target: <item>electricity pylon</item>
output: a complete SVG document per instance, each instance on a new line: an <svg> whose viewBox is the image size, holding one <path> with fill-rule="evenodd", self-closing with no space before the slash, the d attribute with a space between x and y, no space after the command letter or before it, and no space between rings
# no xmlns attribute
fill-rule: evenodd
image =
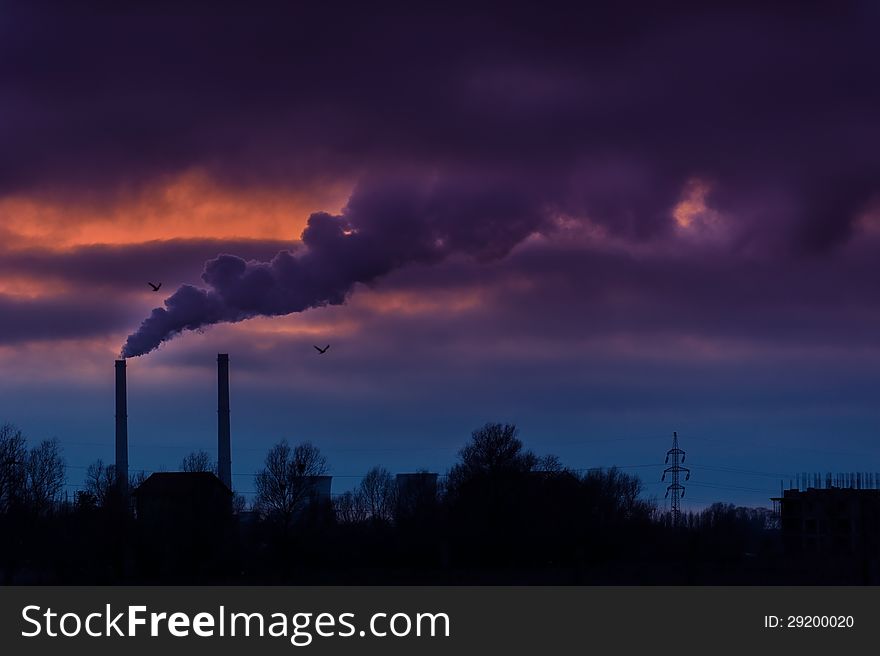
<svg viewBox="0 0 880 656"><path fill-rule="evenodd" d="M685 481L689 480L690 472L688 468L681 466L685 459L685 451L679 448L678 441L677 432L673 432L673 447L667 452L666 457L665 464L669 464L671 456L673 464L665 469L660 481L664 481L667 473L671 474L671 483L667 488L665 499L672 495L671 508L673 525L678 525L680 521L680 500L684 495L685 487L680 484L680 476L681 472L685 472Z"/></svg>

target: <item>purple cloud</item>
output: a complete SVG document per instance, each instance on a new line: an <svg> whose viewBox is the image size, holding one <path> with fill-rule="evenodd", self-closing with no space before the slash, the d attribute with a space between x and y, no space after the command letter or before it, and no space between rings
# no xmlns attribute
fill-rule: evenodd
<svg viewBox="0 0 880 656"><path fill-rule="evenodd" d="M47 248L22 248L0 249L0 276L21 276L51 282L63 281L78 286L80 295L96 289L128 292L147 291L146 281L155 279L170 284L199 280L202 262L222 251L233 251L246 258L267 258L288 244L277 240L189 239L172 239L130 244L100 244L74 247L60 251Z"/></svg>
<svg viewBox="0 0 880 656"><path fill-rule="evenodd" d="M101 337L110 332L123 329L130 319L127 311L120 305L94 299L84 300L71 297L65 298L54 297L31 299L24 299L0 294L0 316L4 317L0 324L0 344L7 345L38 341L50 341L59 339Z"/></svg>
<svg viewBox="0 0 880 656"><path fill-rule="evenodd" d="M384 12L353 3L344 10L270 2L258 12L216 2L209 12L183 2L166 9L122 7L97 13L55 7L50 14L30 1L9 8L0 27L0 73L4 80L0 126L0 192L99 193L197 167L223 183L306 187L315 181L411 171L421 174L504 178L509 196L525 188L570 214L585 215L608 230L634 240L662 237L670 230L669 209L687 179L696 176L713 182L712 206L744 217L750 242L781 244L793 252L822 253L850 239L854 219L878 192L880 137L878 10L870 4L773 6L762 3L687 3L674 9L639 2L624 9L568 3L554 5L474 3L465 15L451 6L429 11L403 2ZM755 198L784 198L784 210L769 217L747 217Z"/></svg>

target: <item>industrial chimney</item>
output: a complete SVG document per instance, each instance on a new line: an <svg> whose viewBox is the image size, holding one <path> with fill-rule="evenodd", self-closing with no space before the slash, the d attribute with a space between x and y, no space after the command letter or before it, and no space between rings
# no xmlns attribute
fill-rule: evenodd
<svg viewBox="0 0 880 656"><path fill-rule="evenodd" d="M220 353L217 358L218 366L218 475L220 479L230 490L232 489L231 468L230 421L229 380L229 355Z"/></svg>
<svg viewBox="0 0 880 656"><path fill-rule="evenodd" d="M126 361L122 359L115 362L116 398L116 467L117 483L121 492L126 495L128 491L128 448L126 370Z"/></svg>

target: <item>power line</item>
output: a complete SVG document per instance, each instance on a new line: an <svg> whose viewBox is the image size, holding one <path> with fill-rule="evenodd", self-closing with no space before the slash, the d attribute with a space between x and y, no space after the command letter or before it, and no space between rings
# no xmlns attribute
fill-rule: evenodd
<svg viewBox="0 0 880 656"><path fill-rule="evenodd" d="M718 489L733 490L748 491L771 494L778 493L778 491L763 489L741 486L722 485L707 483L690 483L694 486Z"/></svg>
<svg viewBox="0 0 880 656"><path fill-rule="evenodd" d="M753 446L759 446L765 449L769 447L781 450L796 450L828 454L875 458L876 454L861 452L831 450L804 446L796 444L780 444L761 440L760 443L752 442ZM710 438L688 435L687 439L710 442L723 443L735 445L740 449L747 441L739 439L735 440L723 438Z"/></svg>
<svg viewBox="0 0 880 656"><path fill-rule="evenodd" d="M768 477L776 479L781 478L790 477L792 473L772 472L762 472L728 467L724 466L692 464L689 466L696 469L701 469L721 472L752 476Z"/></svg>

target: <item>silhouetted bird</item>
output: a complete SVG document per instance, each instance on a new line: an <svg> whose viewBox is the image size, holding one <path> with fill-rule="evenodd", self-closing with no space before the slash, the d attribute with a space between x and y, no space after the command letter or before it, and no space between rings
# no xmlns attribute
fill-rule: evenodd
<svg viewBox="0 0 880 656"><path fill-rule="evenodd" d="M324 354L329 348L331 346L327 345L322 349L316 346L313 347L321 354Z"/></svg>
<svg viewBox="0 0 880 656"><path fill-rule="evenodd" d="M150 282L148 282L148 284L152 289L155 293L156 292L160 289L162 285L161 281L158 285L156 285Z"/></svg>

